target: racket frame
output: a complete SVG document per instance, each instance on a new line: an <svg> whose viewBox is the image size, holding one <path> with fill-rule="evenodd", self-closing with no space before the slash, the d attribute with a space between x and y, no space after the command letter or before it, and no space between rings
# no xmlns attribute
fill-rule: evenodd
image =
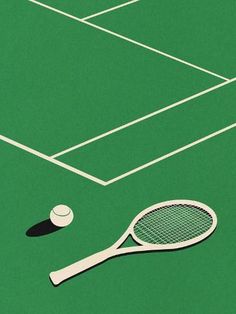
<svg viewBox="0 0 236 314"><path fill-rule="evenodd" d="M135 241L139 244L146 247L147 245L150 249L161 250L173 250L182 248L193 245L203 240L209 236L215 229L217 225L217 217L214 211L207 205L197 201L179 199L181 200L175 200L167 201L153 205L139 213L134 219L128 228L130 234ZM182 205L193 206L198 208L204 211L211 216L212 220L212 224L210 228L205 232L200 235L189 240L174 243L170 244L151 244L147 242L141 240L135 235L134 228L136 224L140 219L151 211L161 209L161 208L175 205L177 204Z"/></svg>
<svg viewBox="0 0 236 314"><path fill-rule="evenodd" d="M215 229L217 225L217 217L215 213L211 208L204 204L200 202L189 200L180 199L178 200L174 200L162 202L151 206L147 208L142 211L136 216L122 236L116 241L113 245L106 249L76 262L66 267L56 271L50 273L50 278L53 284L57 285L64 281L97 265L113 257L121 255L142 252L152 251L175 250L193 245L202 241L212 234ZM198 236L186 241L169 244L151 244L141 240L137 237L134 231L134 228L136 224L140 219L151 211L160 209L168 206L177 205L181 205L194 206L204 211L210 215L212 219L212 224L210 228L205 232ZM122 247L121 246L126 240L130 235L133 239L140 246Z"/></svg>

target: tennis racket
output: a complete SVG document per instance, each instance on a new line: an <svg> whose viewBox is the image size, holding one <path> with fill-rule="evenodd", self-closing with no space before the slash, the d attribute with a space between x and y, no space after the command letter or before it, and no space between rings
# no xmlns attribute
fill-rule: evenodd
<svg viewBox="0 0 236 314"><path fill-rule="evenodd" d="M199 202L187 200L172 200L154 205L140 212L132 222L126 231L115 244L104 250L72 264L62 269L50 273L50 277L53 284L57 285L64 281L93 267L113 257L129 253L178 249L193 245L205 239L215 230L217 223L217 217L214 211L206 205ZM133 240L140 246L122 247L121 246L129 236L132 236Z"/></svg>

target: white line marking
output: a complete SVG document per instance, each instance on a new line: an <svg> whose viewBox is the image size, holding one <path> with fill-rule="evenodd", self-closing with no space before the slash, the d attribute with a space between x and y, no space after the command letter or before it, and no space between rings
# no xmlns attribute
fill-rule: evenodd
<svg viewBox="0 0 236 314"><path fill-rule="evenodd" d="M56 158L67 153L96 141L117 132L148 119L161 113L171 109L189 101L196 98L213 91L217 89L233 82L236 81L236 78L233 79L214 86L198 93L191 96L175 103L163 108L146 115L140 118L134 120L130 122L113 129L97 136L69 148L55 154L51 156L52 158Z"/></svg>
<svg viewBox="0 0 236 314"><path fill-rule="evenodd" d="M144 44L129 38L99 26L84 20L60 10L42 3L35 0L27 0L45 8L72 19L85 24L99 30L119 38L136 45L149 50L155 53L159 54L168 58L186 65L206 73L227 81L229 79L222 76L213 72L198 66L166 53Z"/></svg>
<svg viewBox="0 0 236 314"><path fill-rule="evenodd" d="M0 134L0 140L1 140L19 148L48 161L68 170L86 178L101 185L106 186L118 181L122 179L146 168L163 160L171 157L198 144L236 127L236 123L234 123L227 127L226 127L198 140L182 147L174 151L156 159L123 174L119 176L108 181L104 181L68 165L61 162L51 157L41 153L24 145L19 143L4 136ZM229 82L221 83L224 85L231 82L235 80L235 78L230 80L219 75L199 67L155 49L113 32L83 20L59 10L34 0L29 0L29 1L53 11L93 27L135 44L160 54L193 67L202 71L213 75ZM213 86L212 90L216 89L218 85L214 87ZM197 97L196 95L192 95L193 98ZM203 91L202 94L203 94L207 91Z"/></svg>
<svg viewBox="0 0 236 314"><path fill-rule="evenodd" d="M95 177L89 174L79 170L75 168L64 163L54 159L46 155L35 150L17 142L9 138L2 135L0 135L0 140L1 140L9 144L19 148L27 152L43 159L63 168L92 181L104 186L106 185L106 182Z"/></svg>
<svg viewBox="0 0 236 314"><path fill-rule="evenodd" d="M84 21L95 17L118 9L129 5L137 2L141 0L133 0L116 6L105 10L99 12L91 15L89 16L87 16L81 19L82 20Z"/></svg>
<svg viewBox="0 0 236 314"><path fill-rule="evenodd" d="M153 160L143 165L125 173L117 177L106 182L106 185L108 185L120 180L133 174L140 171L157 163L161 161L171 157L188 149L203 142L208 140L219 135L236 127L236 123L234 123L209 135L195 141L178 149L171 152L163 156Z"/></svg>
<svg viewBox="0 0 236 314"><path fill-rule="evenodd" d="M59 166L76 174L86 178L103 186L107 186L144 169L162 161L186 150L201 143L219 135L232 129L236 127L236 123L235 123L208 135L191 143L184 146L165 155L151 161L125 173L112 179L108 181L104 181L86 173L68 165L52 158L35 150L6 137L0 134L0 140L8 143L30 153Z"/></svg>

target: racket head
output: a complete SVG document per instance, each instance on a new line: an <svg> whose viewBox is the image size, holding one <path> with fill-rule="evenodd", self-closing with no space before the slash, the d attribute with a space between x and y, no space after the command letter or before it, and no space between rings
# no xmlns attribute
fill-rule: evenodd
<svg viewBox="0 0 236 314"><path fill-rule="evenodd" d="M173 200L156 204L144 210L137 215L128 228L129 233L138 244L142 245L145 250L171 250L178 249L193 245L205 239L213 233L217 225L217 217L214 211L209 207L203 203L191 200Z"/></svg>

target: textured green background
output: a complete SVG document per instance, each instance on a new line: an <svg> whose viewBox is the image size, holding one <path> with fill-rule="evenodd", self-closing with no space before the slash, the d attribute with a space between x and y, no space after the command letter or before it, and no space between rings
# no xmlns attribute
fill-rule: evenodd
<svg viewBox="0 0 236 314"><path fill-rule="evenodd" d="M218 314L236 312L235 295L236 222L235 165L235 129L107 187L103 187L0 141L0 208L1 212L0 307L2 313L44 313L49 314L60 313L103 314L107 313ZM1 41L0 76L0 133L49 154L54 153L152 111L220 83L220 79L176 63L24 1L0 2ZM235 36L233 23L234 1L227 1L220 6L213 1L143 1L96 19L94 22L183 58L230 78L235 75L235 47L232 40ZM218 229L207 241L191 248L174 252L142 254L113 259L55 288L48 279L48 273L104 248L112 243L120 236L137 213L154 203L177 198L193 199L206 203L216 211L219 221ZM209 127L215 130L234 122L235 83L195 102L209 110L216 105L215 116L209 115ZM51 207L59 203L64 203L74 208L75 220L69 227L43 237L30 238L25 235L26 229L47 218ZM114 140L114 151L103 142L84 155L84 163L93 159L92 170L100 171L103 178L110 177L117 171L130 170L125 157L114 170L96 164L96 154L119 152L119 135ZM87 2L55 1L47 2L82 17L120 3L119 1L94 1ZM142 148L134 162L140 163L148 161L149 156L146 149ZM153 133L157 119L149 122L151 145L156 145ZM122 135L128 151L132 129ZM161 151L165 148L166 142L163 135L160 145ZM199 135L207 124L199 122ZM146 130L144 138L148 137L148 126L142 126ZM189 110L185 109L185 113L184 125Z"/></svg>

